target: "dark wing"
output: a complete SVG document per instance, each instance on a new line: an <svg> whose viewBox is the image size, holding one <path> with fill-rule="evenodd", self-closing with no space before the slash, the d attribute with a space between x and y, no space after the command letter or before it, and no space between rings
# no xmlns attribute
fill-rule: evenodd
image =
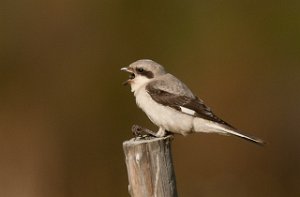
<svg viewBox="0 0 300 197"><path fill-rule="evenodd" d="M160 104L167 106L168 106L177 110L183 112L183 108L194 111L195 112L192 116L198 117L216 122L231 127L229 128L233 128L233 127L218 117L214 114L213 113L210 108L205 105L202 100L197 97L192 98L184 95L177 95L161 89L150 84L146 85L146 90L153 100Z"/></svg>

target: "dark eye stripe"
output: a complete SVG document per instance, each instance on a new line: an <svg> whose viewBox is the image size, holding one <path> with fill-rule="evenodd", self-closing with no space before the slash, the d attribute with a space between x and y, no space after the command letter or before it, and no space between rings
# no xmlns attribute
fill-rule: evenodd
<svg viewBox="0 0 300 197"><path fill-rule="evenodd" d="M137 68L136 71L141 75L146 77L150 79L154 77L153 73L150 71L145 70L142 68Z"/></svg>
<svg viewBox="0 0 300 197"><path fill-rule="evenodd" d="M155 77L154 76L152 72L150 71L148 71L144 70L142 74L143 75L150 79L151 78Z"/></svg>

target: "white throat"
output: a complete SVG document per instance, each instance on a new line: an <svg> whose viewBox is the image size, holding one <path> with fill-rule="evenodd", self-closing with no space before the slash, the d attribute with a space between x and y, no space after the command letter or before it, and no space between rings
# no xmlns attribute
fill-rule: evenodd
<svg viewBox="0 0 300 197"><path fill-rule="evenodd" d="M131 81L131 92L135 92L139 90L139 89L147 84L147 83L151 80L143 76L137 76L134 78L135 79Z"/></svg>

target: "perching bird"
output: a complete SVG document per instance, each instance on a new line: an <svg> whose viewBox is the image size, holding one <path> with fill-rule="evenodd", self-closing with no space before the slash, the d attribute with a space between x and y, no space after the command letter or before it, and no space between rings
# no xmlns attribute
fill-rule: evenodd
<svg viewBox="0 0 300 197"><path fill-rule="evenodd" d="M159 127L156 137L161 137L165 136L167 131L170 132L184 135L201 132L208 133L217 133L225 135L230 135L237 136L250 141L260 144L264 143L261 139L255 138L241 133L236 129L215 115L210 108L205 105L202 100L195 96L187 86L173 75L166 72L163 66L151 60L145 60L139 60L131 64L127 67L121 68L122 71L126 71L130 73L130 78L123 84L130 84L135 97L137 105L142 109L153 123Z"/></svg>

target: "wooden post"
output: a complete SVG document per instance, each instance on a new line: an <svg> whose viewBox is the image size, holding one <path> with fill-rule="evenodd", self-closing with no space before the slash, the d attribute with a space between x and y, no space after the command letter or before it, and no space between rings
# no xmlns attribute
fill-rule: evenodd
<svg viewBox="0 0 300 197"><path fill-rule="evenodd" d="M127 170L128 174L129 184L128 188L129 192L132 197L176 197L177 195L175 175L173 167L171 152L171 144L172 136L167 136L162 138L142 139L132 139L124 142L123 147L126 159Z"/></svg>

